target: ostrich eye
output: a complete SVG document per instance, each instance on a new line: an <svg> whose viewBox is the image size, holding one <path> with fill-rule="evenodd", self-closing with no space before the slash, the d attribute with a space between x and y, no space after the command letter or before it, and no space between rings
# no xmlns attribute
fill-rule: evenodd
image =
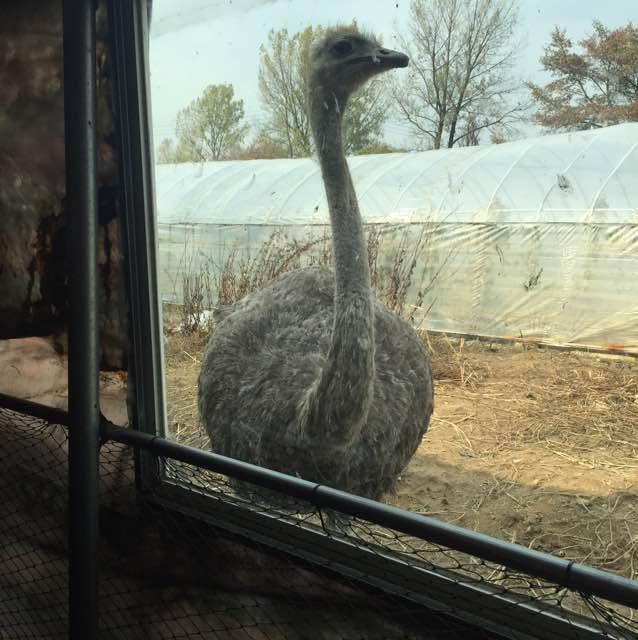
<svg viewBox="0 0 638 640"><path fill-rule="evenodd" d="M332 48L333 53L340 57L343 57L353 52L353 47L351 43L347 40L341 40L335 44Z"/></svg>

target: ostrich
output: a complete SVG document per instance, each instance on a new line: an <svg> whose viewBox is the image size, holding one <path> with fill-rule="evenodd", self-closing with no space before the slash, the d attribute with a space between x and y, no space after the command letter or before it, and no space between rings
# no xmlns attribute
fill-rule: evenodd
<svg viewBox="0 0 638 640"><path fill-rule="evenodd" d="M336 270L312 267L285 273L264 288L219 313L220 320L208 344L199 378L199 412L215 452L374 499L390 491L425 434L434 405L430 362L419 337L408 323L388 310L372 295L366 247L361 218L342 143L342 121L349 95L376 74L409 64L407 55L382 48L375 39L350 28L332 28L311 50L309 74L309 113L330 213Z"/></svg>

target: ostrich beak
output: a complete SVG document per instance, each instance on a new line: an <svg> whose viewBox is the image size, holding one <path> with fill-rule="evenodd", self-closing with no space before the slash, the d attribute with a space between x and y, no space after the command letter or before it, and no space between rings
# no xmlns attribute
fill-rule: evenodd
<svg viewBox="0 0 638 640"><path fill-rule="evenodd" d="M409 57L400 52L383 48L376 48L370 54L362 55L350 59L349 64L355 64L370 65L377 72L388 70L394 68L407 67L409 62Z"/></svg>
<svg viewBox="0 0 638 640"><path fill-rule="evenodd" d="M376 65L380 65L386 68L394 68L407 67L409 63L409 57L406 55L400 52L383 48L379 48L372 54L371 59L372 63Z"/></svg>

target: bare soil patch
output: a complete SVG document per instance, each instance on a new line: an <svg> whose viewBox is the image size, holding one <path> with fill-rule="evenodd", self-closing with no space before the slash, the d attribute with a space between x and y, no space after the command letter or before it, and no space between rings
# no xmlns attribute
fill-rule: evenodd
<svg viewBox="0 0 638 640"><path fill-rule="evenodd" d="M491 344L477 341L449 340L443 336L424 337L431 351L436 381L435 412L428 432L401 479L395 495L386 497L388 502L456 524L634 578L638 577L638 443L635 436L638 420L638 361L627 358L601 356L514 344ZM208 448L208 441L200 426L197 411L197 378L207 337L203 332L189 336L169 335L166 350L169 423L173 434L180 442Z"/></svg>

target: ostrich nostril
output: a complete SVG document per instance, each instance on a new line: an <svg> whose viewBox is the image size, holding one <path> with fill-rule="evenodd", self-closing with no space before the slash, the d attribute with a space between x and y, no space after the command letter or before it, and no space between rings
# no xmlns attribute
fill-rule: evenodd
<svg viewBox="0 0 638 640"><path fill-rule="evenodd" d="M388 55L390 52L386 49L380 49L379 52L382 55Z"/></svg>

